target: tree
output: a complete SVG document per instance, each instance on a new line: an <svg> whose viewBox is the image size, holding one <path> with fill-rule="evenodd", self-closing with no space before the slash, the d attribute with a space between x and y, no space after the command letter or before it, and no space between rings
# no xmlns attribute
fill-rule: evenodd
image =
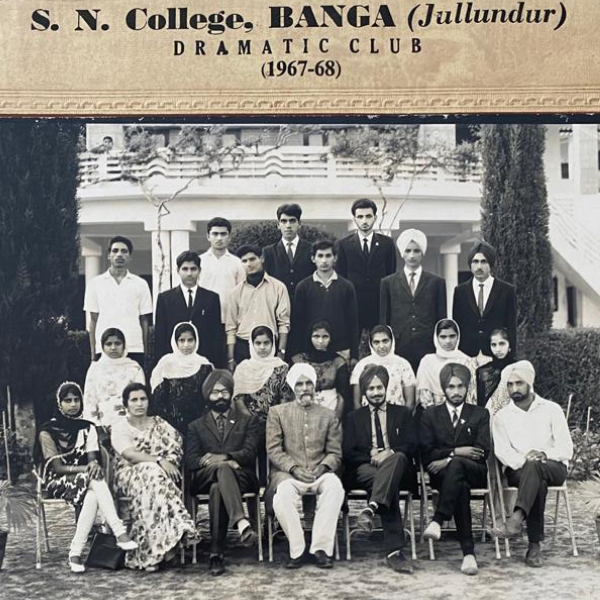
<svg viewBox="0 0 600 600"><path fill-rule="evenodd" d="M36 413L46 416L54 408L54 402L48 400L60 381L66 379L68 370L64 350L66 342L68 317L65 313L70 300L75 293L79 252L77 187L79 167L77 149L82 126L72 121L38 121L0 122L0 254L2 261L0 276L0 396L9 386L16 401L35 401Z"/></svg>
<svg viewBox="0 0 600 600"><path fill-rule="evenodd" d="M549 211L544 171L545 129L543 125L487 125L482 127L482 145L484 176L481 226L484 239L495 247L498 253L495 275L514 284L517 290L518 308L518 326L522 335L528 336L547 331L552 325L551 293L552 289L552 258L549 237Z"/></svg>

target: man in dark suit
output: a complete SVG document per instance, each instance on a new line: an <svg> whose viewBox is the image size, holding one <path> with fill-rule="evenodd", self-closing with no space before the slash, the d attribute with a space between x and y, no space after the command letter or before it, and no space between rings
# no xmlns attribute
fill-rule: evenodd
<svg viewBox="0 0 600 600"><path fill-rule="evenodd" d="M422 356L436 351L433 341L435 323L447 316L446 293L445 283L443 279L422 269L421 263L427 249L427 239L424 233L415 229L409 229L402 232L397 241L397 246L404 261L404 269L381 280L380 307L380 323L390 325L394 333L396 353L409 361L416 374Z"/></svg>
<svg viewBox="0 0 600 600"><path fill-rule="evenodd" d="M224 330L221 320L220 300L218 294L198 286L198 280L200 272L200 259L197 253L192 251L185 251L177 257L177 271L181 281L181 285L158 295L156 309L154 352L155 362L171 351L171 337L175 326L181 322L190 321L195 325L199 333L199 344L198 353L206 357L217 367L225 366L225 343Z"/></svg>
<svg viewBox="0 0 600 600"><path fill-rule="evenodd" d="M485 408L464 403L471 376L468 367L455 363L447 363L440 372L440 382L446 397L446 403L425 409L420 419L420 445L422 461L429 472L432 486L439 491L439 501L432 520L424 531L423 537L427 539L440 540L442 523L454 517L463 556L461 571L468 575L476 575L478 568L474 553L470 504L470 489L487 487L487 470L486 461L490 446L489 413Z"/></svg>
<svg viewBox="0 0 600 600"><path fill-rule="evenodd" d="M252 417L236 411L231 405L233 389L233 377L227 370L213 370L202 386L203 396L208 399L209 410L201 417L189 424L186 442L186 464L191 476L190 490L192 494L208 493L211 537L210 571L214 575L220 575L225 571L223 561L228 525L236 527L243 545L249 546L257 542L257 534L245 516L243 506L242 493L258 491L258 483L255 473L255 464L260 433L257 421Z"/></svg>
<svg viewBox="0 0 600 600"><path fill-rule="evenodd" d="M339 274L352 282L356 291L358 305L359 329L371 329L374 325L379 324L379 311L380 283L383 278L396 272L396 249L393 241L390 237L373 231L377 212L377 205L372 200L363 198L355 201L351 209L354 220L357 226L357 231L350 234L339 241L338 246L338 256L336 269Z"/></svg>
<svg viewBox="0 0 600 600"><path fill-rule="evenodd" d="M294 292L298 282L312 274L316 268L311 259L311 244L299 237L298 233L301 223L302 208L297 204L283 204L277 208L278 226L281 232L281 238L278 242L263 249L264 268L267 273L285 284L293 307Z"/></svg>
<svg viewBox="0 0 600 600"><path fill-rule="evenodd" d="M413 466L413 457L417 449L416 434L410 411L406 407L386 403L386 392L390 375L385 367L378 365L368 365L360 375L359 385L361 392L367 399L369 406L363 407L349 414L344 429L343 451L346 469L345 484L348 489L357 488L366 490L369 494L369 504L358 517L357 526L368 533L373 529L373 520L376 513L381 514L387 565L397 572L412 573L413 567L403 554L405 542L404 530L399 505L399 489L413 489L416 482Z"/></svg>
<svg viewBox="0 0 600 600"><path fill-rule="evenodd" d="M469 250L468 259L473 278L455 288L453 302L453 317L460 327L461 333L459 349L473 357L490 352L489 347L491 332L498 328L505 328L509 333L509 341L514 353L516 353L517 337L517 300L514 286L492 276L496 261L496 250L485 241L479 241Z"/></svg>

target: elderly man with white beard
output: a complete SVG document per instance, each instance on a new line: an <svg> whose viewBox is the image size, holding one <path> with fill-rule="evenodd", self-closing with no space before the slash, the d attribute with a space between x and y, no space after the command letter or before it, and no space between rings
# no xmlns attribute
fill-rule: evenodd
<svg viewBox="0 0 600 600"><path fill-rule="evenodd" d="M297 505L298 498L307 494L317 494L318 500L312 530L310 553L314 558L317 568L331 568L338 517L344 498L344 489L336 473L341 464L342 452L341 446L342 436L340 425L334 412L315 403L314 399L317 376L313 367L307 364L295 364L289 371L286 380L295 395L294 401L271 407L268 414L266 432L266 446L268 458L272 466L269 490L273 494L273 510L289 542L289 558L286 568L300 568L304 562L305 540Z"/></svg>
<svg viewBox="0 0 600 600"><path fill-rule="evenodd" d="M530 567L542 567L540 543L544 536L544 512L548 486L561 485L566 479L568 463L573 454L573 445L566 419L560 406L537 395L534 391L535 369L529 361L523 360L506 367L502 373L502 381L506 381L511 401L498 412L493 422L493 436L496 455L504 466L508 484L519 488L513 513L505 523L494 531L500 537L520 537L523 522L527 521L529 544L525 559Z"/></svg>

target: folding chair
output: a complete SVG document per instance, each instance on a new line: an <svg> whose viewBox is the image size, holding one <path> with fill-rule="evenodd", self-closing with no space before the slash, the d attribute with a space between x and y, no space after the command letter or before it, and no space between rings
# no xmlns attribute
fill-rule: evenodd
<svg viewBox="0 0 600 600"><path fill-rule="evenodd" d="M577 557L578 553L575 535L573 526L572 517L566 480L563 484L558 486L548 486L547 493L556 493L556 502L553 523L547 527L553 530L553 540L556 540L557 529L561 527L567 530L569 534L571 542L573 556ZM514 494L518 494L518 487L510 486L504 484L505 478L500 468L500 463L498 459L494 460L495 466L500 504L502 515L501 514L502 521L505 525L507 518L504 497L504 492ZM559 502L562 493L565 503L565 510L567 521L567 525L559 525L558 521L559 513ZM508 538L505 541L505 552L507 557L510 557L510 544Z"/></svg>
<svg viewBox="0 0 600 600"><path fill-rule="evenodd" d="M347 490L345 506L343 510L343 515L344 533L346 545L346 560L351 560L351 538L353 534L362 531L358 528L350 529L350 519L348 502L361 500L368 501L368 494L365 490L357 489ZM413 494L409 491L401 490L399 494L400 496L400 502L404 499L404 523L408 518L409 529L405 529L406 534L410 536L411 555L413 560L417 559L414 521L413 506ZM376 527L373 531L382 531L382 527Z"/></svg>
<svg viewBox="0 0 600 600"><path fill-rule="evenodd" d="M471 501L479 499L483 500L482 519L480 527L473 527L473 531L481 531L481 541L486 542L486 520L488 505L492 529L496 527L496 517L493 499L493 491L490 480L489 471L486 476L487 484L485 488L474 488L470 490ZM419 461L420 482L421 490L421 540L424 532L423 515L428 524L430 520L428 503L430 497L434 505L440 492L429 485L429 479L426 475L421 459ZM501 559L500 547L498 538L494 535L492 535L494 542L496 559ZM429 539L428 543L430 560L435 560L435 556L433 540ZM455 529L446 527L441 531L455 531Z"/></svg>

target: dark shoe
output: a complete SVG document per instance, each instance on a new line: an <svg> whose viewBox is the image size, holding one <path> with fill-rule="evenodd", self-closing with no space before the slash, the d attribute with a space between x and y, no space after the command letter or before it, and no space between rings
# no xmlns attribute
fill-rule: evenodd
<svg viewBox="0 0 600 600"><path fill-rule="evenodd" d="M529 548L527 552L525 557L525 561L528 566L535 568L539 568L543 566L543 562L540 549L533 549Z"/></svg>
<svg viewBox="0 0 600 600"><path fill-rule="evenodd" d="M407 559L401 551L397 551L385 557L386 563L390 568L399 573L408 574L413 574L414 571L413 566L411 561Z"/></svg>
<svg viewBox="0 0 600 600"><path fill-rule="evenodd" d="M333 568L333 559L326 554L324 550L317 550L314 555L315 563L318 568L327 569Z"/></svg>
<svg viewBox="0 0 600 600"><path fill-rule="evenodd" d="M249 524L240 534L240 541L244 547L249 547L254 546L258 540L258 535Z"/></svg>
<svg viewBox="0 0 600 600"><path fill-rule="evenodd" d="M295 558L288 558L287 563L286 561L285 568L288 569L297 569L302 567L304 563L304 555L301 555Z"/></svg>
<svg viewBox="0 0 600 600"><path fill-rule="evenodd" d="M358 515L356 524L358 529L367 533L371 533L373 529L374 525L373 521L374 519L374 514L373 510L369 507L367 507Z"/></svg>
<svg viewBox="0 0 600 600"><path fill-rule="evenodd" d="M222 575L225 571L224 563L222 557L217 555L218 556L211 556L209 559L209 569L212 576L217 576Z"/></svg>

